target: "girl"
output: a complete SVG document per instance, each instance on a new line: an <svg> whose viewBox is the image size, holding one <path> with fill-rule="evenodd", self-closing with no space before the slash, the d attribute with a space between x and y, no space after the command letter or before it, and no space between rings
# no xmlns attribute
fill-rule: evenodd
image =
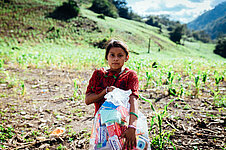
<svg viewBox="0 0 226 150"><path fill-rule="evenodd" d="M136 72L127 68L123 68L124 64L129 58L129 52L126 45L122 42L117 40L111 40L106 47L106 51L105 58L108 62L109 67L108 71L103 68L95 70L89 82L86 93L85 103L88 105L94 103L95 107L95 115L98 110L105 101L104 97L106 93L110 92L116 88L119 88L125 90L131 90L132 92L129 99L130 107L130 114L129 125L126 131L122 135L121 137L126 139L123 148L132 149L136 144L136 129L138 109L138 105L137 101L138 97L138 86L139 88L138 78Z"/></svg>

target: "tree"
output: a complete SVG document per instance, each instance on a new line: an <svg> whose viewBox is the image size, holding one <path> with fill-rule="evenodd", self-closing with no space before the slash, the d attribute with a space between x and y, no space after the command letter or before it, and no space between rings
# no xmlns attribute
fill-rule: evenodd
<svg viewBox="0 0 226 150"><path fill-rule="evenodd" d="M142 22L142 17L141 16L137 14L132 11L131 7L129 7L129 19L130 17L132 21L133 20L137 21Z"/></svg>
<svg viewBox="0 0 226 150"><path fill-rule="evenodd" d="M194 31L193 30L192 35L194 38L195 39L203 42L206 43L210 42L211 40L210 36L203 30L199 31Z"/></svg>
<svg viewBox="0 0 226 150"><path fill-rule="evenodd" d="M128 19L132 19L129 13L129 8L127 7L122 7L124 8L119 8L118 11L120 17Z"/></svg>
<svg viewBox="0 0 226 150"><path fill-rule="evenodd" d="M219 38L215 47L214 53L219 55L225 58L226 58L226 35L225 37Z"/></svg>
<svg viewBox="0 0 226 150"><path fill-rule="evenodd" d="M119 16L127 19L131 19L129 16L129 8L125 5L127 5L127 2L124 0L109 0L114 4L118 11Z"/></svg>
<svg viewBox="0 0 226 150"><path fill-rule="evenodd" d="M112 0L93 0L92 4L93 5L89 8L93 11L100 14L103 14L110 17L117 18L118 16L117 8L115 6L111 1Z"/></svg>
<svg viewBox="0 0 226 150"><path fill-rule="evenodd" d="M180 44L180 39L181 41L182 36L184 33L183 34L184 30L183 32L184 28L184 25L177 25L175 29L170 33L170 39L174 42L178 44Z"/></svg>
<svg viewBox="0 0 226 150"><path fill-rule="evenodd" d="M80 9L75 0L68 0L68 2L64 2L62 6L57 7L54 11L55 12L50 13L49 16L50 17L54 18L55 19L63 20L67 20L78 16L80 11Z"/></svg>
<svg viewBox="0 0 226 150"><path fill-rule="evenodd" d="M119 9L127 7L126 4L127 6L127 2L124 0L108 0L110 1L114 4L117 9Z"/></svg>
<svg viewBox="0 0 226 150"><path fill-rule="evenodd" d="M160 19L156 16L149 16L149 18L145 23L152 26L159 27L160 27L159 20Z"/></svg>
<svg viewBox="0 0 226 150"><path fill-rule="evenodd" d="M132 11L131 7L128 7L127 4L126 0L109 0L109 2L111 2L116 8L118 12L118 15L123 18L130 19L130 20L141 21L142 19L140 16Z"/></svg>

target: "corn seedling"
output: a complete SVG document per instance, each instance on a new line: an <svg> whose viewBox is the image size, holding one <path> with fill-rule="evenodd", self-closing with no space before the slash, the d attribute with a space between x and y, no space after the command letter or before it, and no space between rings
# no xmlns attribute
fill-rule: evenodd
<svg viewBox="0 0 226 150"><path fill-rule="evenodd" d="M149 80L151 79L152 75L150 72L146 72L146 83L145 88L147 89L149 85L150 81Z"/></svg>
<svg viewBox="0 0 226 150"><path fill-rule="evenodd" d="M74 90L73 97L76 98L78 93L78 86L76 80L74 80Z"/></svg>
<svg viewBox="0 0 226 150"><path fill-rule="evenodd" d="M214 72L215 83L217 87L217 91L219 91L219 85L220 81L223 81L224 79L223 74L221 77L217 71Z"/></svg>
<svg viewBox="0 0 226 150"><path fill-rule="evenodd" d="M26 92L26 87L25 89L24 81L21 81L21 85L22 91L21 92L21 96L24 96Z"/></svg>
<svg viewBox="0 0 226 150"><path fill-rule="evenodd" d="M199 79L199 75L196 75L194 78L195 84L195 88L196 90L195 95L198 95L199 93L199 85L200 87Z"/></svg>
<svg viewBox="0 0 226 150"><path fill-rule="evenodd" d="M0 61L0 69L3 69L4 61L2 58Z"/></svg>
<svg viewBox="0 0 226 150"><path fill-rule="evenodd" d="M169 70L167 80L166 84L168 85L173 83L174 77L174 75L175 77L174 72L170 71Z"/></svg>
<svg viewBox="0 0 226 150"><path fill-rule="evenodd" d="M153 128L153 127L155 123L158 127L158 134L154 136L151 142L152 147L156 148L160 150L164 149L164 145L167 143L169 143L173 145L174 146L171 140L170 139L170 134L171 136L170 132L167 132L163 130L162 125L163 120L167 113L167 109L170 103L171 103L175 100L171 100L168 104L164 106L164 110L161 112L157 112L154 107L151 101L148 100L141 96L140 97L141 99L147 102L149 102L150 106L152 110L155 114L152 118L151 121L151 123L149 131L151 132ZM154 132L155 134L155 129ZM175 150L175 147L174 148Z"/></svg>
<svg viewBox="0 0 226 150"><path fill-rule="evenodd" d="M164 74L163 74L162 70L159 74L159 80L158 85L160 86L163 84L162 79L164 78L162 78Z"/></svg>
<svg viewBox="0 0 226 150"><path fill-rule="evenodd" d="M177 96L177 94L176 89L171 86L173 85L170 85L169 88L168 93L169 91L169 95Z"/></svg>
<svg viewBox="0 0 226 150"><path fill-rule="evenodd" d="M139 74L141 67L142 67L142 63L140 62L136 62L137 73Z"/></svg>
<svg viewBox="0 0 226 150"><path fill-rule="evenodd" d="M57 150L63 150L67 149L67 147L62 145L61 143L57 148Z"/></svg>
<svg viewBox="0 0 226 150"><path fill-rule="evenodd" d="M109 28L110 33L110 37L111 37L113 32L114 32L114 29L113 28Z"/></svg>
<svg viewBox="0 0 226 150"><path fill-rule="evenodd" d="M219 106L222 107L220 106L225 107L226 105L226 96L225 95L221 96L219 93L221 92L219 90L215 91L213 88L211 91L213 94L214 100L214 104L219 107Z"/></svg>
<svg viewBox="0 0 226 150"><path fill-rule="evenodd" d="M183 109L186 110L188 110L192 107L190 105L186 104Z"/></svg>
<svg viewBox="0 0 226 150"><path fill-rule="evenodd" d="M179 92L179 95L181 98L184 93L184 88L182 84L181 85Z"/></svg>
<svg viewBox="0 0 226 150"><path fill-rule="evenodd" d="M178 74L178 82L180 82L182 78L180 74Z"/></svg>
<svg viewBox="0 0 226 150"><path fill-rule="evenodd" d="M205 85L207 78L207 73L205 72L203 72L202 77L202 81Z"/></svg>

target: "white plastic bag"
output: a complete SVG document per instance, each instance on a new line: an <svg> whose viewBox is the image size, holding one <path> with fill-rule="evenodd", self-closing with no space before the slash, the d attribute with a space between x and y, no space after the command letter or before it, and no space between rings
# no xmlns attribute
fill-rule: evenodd
<svg viewBox="0 0 226 150"><path fill-rule="evenodd" d="M129 97L131 94L132 93L131 90L127 90L127 91L117 88L116 88L111 92L107 93L104 98L106 98L106 101L113 103L115 106L119 106L120 105L128 109L129 109L130 105L129 104Z"/></svg>
<svg viewBox="0 0 226 150"><path fill-rule="evenodd" d="M129 101L129 97L132 93L131 90L126 91L118 88L116 88L111 92L107 93L105 96L106 100L97 112L95 116L94 122L91 134L90 141L90 149L95 150L105 150L107 149L112 150L117 149L121 149L123 144L123 140L119 138L122 133L126 130L128 124L130 107ZM138 136L136 149L138 150L142 150L145 148L144 147L149 150L150 148L148 134L147 120L146 116L139 111L138 110L137 131L137 136ZM106 128L106 131L101 129Z"/></svg>

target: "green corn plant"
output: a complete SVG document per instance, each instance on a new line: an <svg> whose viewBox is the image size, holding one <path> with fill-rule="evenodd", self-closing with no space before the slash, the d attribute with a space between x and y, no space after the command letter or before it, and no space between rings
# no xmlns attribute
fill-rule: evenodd
<svg viewBox="0 0 226 150"><path fill-rule="evenodd" d="M176 89L172 87L172 83L169 87L169 91L168 89L169 95L177 96L177 94Z"/></svg>
<svg viewBox="0 0 226 150"><path fill-rule="evenodd" d="M199 85L200 87L199 79L199 75L196 75L194 78L195 84L196 94L194 95L198 95L199 93L199 88L200 90Z"/></svg>
<svg viewBox="0 0 226 150"><path fill-rule="evenodd" d="M216 70L214 73L215 82L217 86L218 85L220 81L219 74Z"/></svg>
<svg viewBox="0 0 226 150"><path fill-rule="evenodd" d="M219 75L219 74L216 70L214 73L215 83L217 87L217 91L219 91L219 85L220 81L223 81L224 80L224 76L223 75Z"/></svg>
<svg viewBox="0 0 226 150"><path fill-rule="evenodd" d="M195 87L198 87L199 85L199 77L200 79L199 75L196 75L194 79L195 81Z"/></svg>
<svg viewBox="0 0 226 150"><path fill-rule="evenodd" d="M174 77L174 75L175 77L174 72L170 71L169 70L167 80L166 84L168 85L173 83Z"/></svg>
<svg viewBox="0 0 226 150"><path fill-rule="evenodd" d="M178 82L180 82L182 78L180 74L178 74Z"/></svg>
<svg viewBox="0 0 226 150"><path fill-rule="evenodd" d="M149 131L150 133L153 129L154 124L157 124L158 128L158 133L159 134L155 135L155 129L154 132L154 136L151 142L152 147L156 148L160 150L163 150L166 143L173 145L174 149L176 149L173 143L170 139L170 135L171 135L169 131L168 132L163 130L162 126L163 120L167 113L167 109L170 103L171 103L175 100L171 100L168 104L164 106L164 110L161 112L157 112L154 107L152 103L152 102L145 98L140 95L140 98L145 101L149 103L152 110L155 114L152 118L150 127Z"/></svg>
<svg viewBox="0 0 226 150"><path fill-rule="evenodd" d="M0 61L0 69L3 69L4 61L2 58Z"/></svg>
<svg viewBox="0 0 226 150"><path fill-rule="evenodd" d="M76 98L77 96L78 90L78 86L76 80L74 80L74 90L73 97Z"/></svg>
<svg viewBox="0 0 226 150"><path fill-rule="evenodd" d="M63 146L61 143L57 148L57 150L62 150L66 149L66 146Z"/></svg>
<svg viewBox="0 0 226 150"><path fill-rule="evenodd" d="M110 33L110 37L111 37L113 32L114 32L114 29L113 28L109 28Z"/></svg>
<svg viewBox="0 0 226 150"><path fill-rule="evenodd" d="M181 98L184 92L184 88L182 84L181 85L179 92L179 95Z"/></svg>
<svg viewBox="0 0 226 150"><path fill-rule="evenodd" d="M162 79L163 75L163 71L161 70L159 74L159 80L158 85L161 86L163 84Z"/></svg>
<svg viewBox="0 0 226 150"><path fill-rule="evenodd" d="M149 85L151 77L152 77L152 74L150 72L146 71L146 83L145 88L147 89Z"/></svg>
<svg viewBox="0 0 226 150"><path fill-rule="evenodd" d="M142 63L141 62L137 62L136 65L138 75L140 71L140 70L142 66Z"/></svg>
<svg viewBox="0 0 226 150"><path fill-rule="evenodd" d="M213 101L214 105L216 105L218 107L226 107L226 95L220 95L220 91L218 90L215 91L214 89L211 89L212 94L213 92L214 103Z"/></svg>
<svg viewBox="0 0 226 150"><path fill-rule="evenodd" d="M24 96L26 92L25 85L24 86L24 81L21 81L21 85L22 91L21 92L21 96Z"/></svg>
<svg viewBox="0 0 226 150"><path fill-rule="evenodd" d="M207 73L205 72L203 72L202 77L202 81L205 85L207 78Z"/></svg>

